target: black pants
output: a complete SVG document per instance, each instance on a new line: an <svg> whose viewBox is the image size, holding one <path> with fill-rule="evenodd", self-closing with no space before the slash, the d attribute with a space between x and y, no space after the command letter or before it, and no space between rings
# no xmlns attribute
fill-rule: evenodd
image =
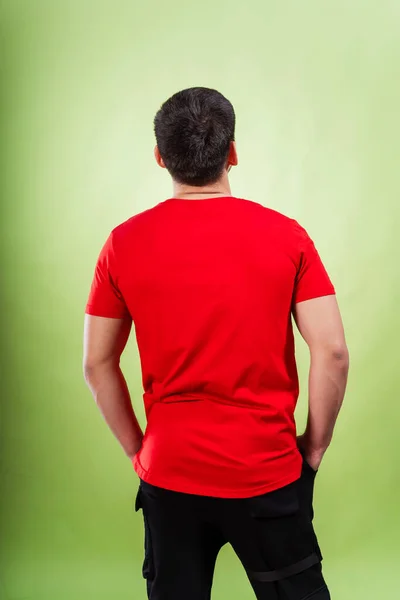
<svg viewBox="0 0 400 600"><path fill-rule="evenodd" d="M230 543L244 568L258 600L330 600L330 595L322 574L321 561L322 557L312 524L313 514L312 502L315 472L304 460L302 474L298 480L273 492L246 499L225 499L186 494L162 489L141 481L136 499L136 510L142 509L145 528L145 555L142 574L147 581L147 592L149 600L210 600L212 582L216 558L223 544Z"/></svg>

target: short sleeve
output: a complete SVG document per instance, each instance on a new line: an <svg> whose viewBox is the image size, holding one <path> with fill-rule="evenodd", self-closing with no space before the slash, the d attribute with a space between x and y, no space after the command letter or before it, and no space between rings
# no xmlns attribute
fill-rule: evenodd
<svg viewBox="0 0 400 600"><path fill-rule="evenodd" d="M101 251L97 261L85 312L90 315L111 318L123 318L130 314L120 291L117 286L117 263L114 246L113 234L111 233Z"/></svg>
<svg viewBox="0 0 400 600"><path fill-rule="evenodd" d="M319 297L335 294L335 289L324 266L317 250L313 242L305 230L296 223L299 243L300 259L296 276L293 303L297 303Z"/></svg>

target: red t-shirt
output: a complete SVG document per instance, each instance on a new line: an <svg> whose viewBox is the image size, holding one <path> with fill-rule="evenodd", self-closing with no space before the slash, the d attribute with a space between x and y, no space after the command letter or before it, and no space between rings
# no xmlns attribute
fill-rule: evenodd
<svg viewBox="0 0 400 600"><path fill-rule="evenodd" d="M294 412L298 395L298 385L291 314L294 303L336 293L311 239L297 222L257 203L231 196L198 200L170 199L131 218L113 230L99 257L86 311L90 315L115 318L130 315L134 323L141 362L147 424L142 447L133 462L137 475L151 484L180 492L221 497L247 497L271 491L292 482L300 476L301 458L297 448Z"/></svg>

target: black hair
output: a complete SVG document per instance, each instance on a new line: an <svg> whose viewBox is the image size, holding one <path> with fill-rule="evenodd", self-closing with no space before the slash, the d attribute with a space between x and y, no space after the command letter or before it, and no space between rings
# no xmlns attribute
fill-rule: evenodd
<svg viewBox="0 0 400 600"><path fill-rule="evenodd" d="M154 127L158 148L166 167L174 180L179 183L194 186L203 186L216 182L221 176L229 154L230 144L234 140L235 132L235 114L233 106L222 94L215 90L201 87L194 87L176 93L163 104L157 113L154 120Z"/></svg>

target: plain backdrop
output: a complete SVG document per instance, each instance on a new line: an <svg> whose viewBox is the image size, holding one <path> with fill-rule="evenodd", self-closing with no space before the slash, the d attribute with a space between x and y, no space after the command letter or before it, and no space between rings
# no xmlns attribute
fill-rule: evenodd
<svg viewBox="0 0 400 600"><path fill-rule="evenodd" d="M138 479L106 427L83 381L81 365L83 312L98 252L113 226L171 196L170 179L154 162L152 120L161 103L177 90L197 85L217 88L233 102L237 112L237 140L240 164L231 174L233 193L262 203L299 220L312 236L336 286L352 358L348 392L333 441L316 480L315 523L323 551L326 578L334 600L372 600L395 597L399 588L399 372L399 208L400 4L394 1L328 0L303 1L251 0L236 3L221 0L185 1L2 0L0 9L1 151L1 393L0 598L6 600L145 600L145 586L141 576L143 537L141 516L132 509ZM218 558L213 600L250 600L253 596L242 567L228 546ZM144 425L139 362L133 337L122 360L136 411ZM302 386L297 415L300 430L306 415L308 355L300 339L297 351Z"/></svg>

